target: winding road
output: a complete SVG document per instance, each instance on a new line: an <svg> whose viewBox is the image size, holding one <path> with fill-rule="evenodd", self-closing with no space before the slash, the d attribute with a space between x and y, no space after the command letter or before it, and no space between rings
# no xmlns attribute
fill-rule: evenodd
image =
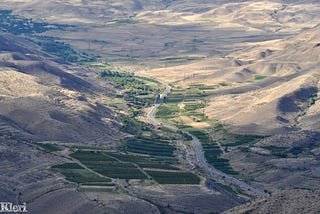
<svg viewBox="0 0 320 214"><path fill-rule="evenodd" d="M234 184L242 189L248 190L250 191L255 195L259 197L266 196L267 194L265 192L255 188L248 184L242 181L222 172L218 170L211 165L206 162L203 151L202 152L202 147L201 143L198 138L186 131L180 130L183 133L188 135L192 138L192 142L194 147L197 160L197 161L199 165L200 166L207 171L211 178L211 179L218 180L222 180L228 183ZM150 120L152 124L157 125L159 125L170 129L173 131L177 131L180 129L174 126L163 122L155 118L156 111L163 102L166 96L170 93L171 89L169 85L165 83L161 83L165 88L165 90L161 93L159 98L155 104L155 105L151 107L150 111L147 114L148 119Z"/></svg>

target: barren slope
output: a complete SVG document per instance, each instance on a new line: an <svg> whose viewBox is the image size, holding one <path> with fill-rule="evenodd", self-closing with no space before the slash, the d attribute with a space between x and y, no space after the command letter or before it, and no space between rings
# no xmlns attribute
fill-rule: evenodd
<svg viewBox="0 0 320 214"><path fill-rule="evenodd" d="M320 195L319 191L299 190L287 190L285 191L280 191L273 194L272 196L254 201L242 206L235 208L224 213L232 214L251 213L253 214L258 213L318 213L320 210L320 206L319 201Z"/></svg>
<svg viewBox="0 0 320 214"><path fill-rule="evenodd" d="M102 86L96 79L96 74L92 71L66 64L60 65L51 60L47 56L40 52L37 46L22 39L8 34L2 34L0 38L0 46L1 50L0 59L0 92L1 96L0 103L1 107L0 112L2 122L12 125L32 135L37 139L46 140L69 141L95 141L100 141L111 142L116 139L121 135L117 130L119 126L113 112L106 107L111 93L110 86ZM15 45L8 45L14 41L15 39ZM80 76L83 74L87 76Z"/></svg>
<svg viewBox="0 0 320 214"><path fill-rule="evenodd" d="M283 44L281 49L271 51L271 55L263 57L257 57L257 50L253 49L242 55L232 54L240 61L246 61L251 60L250 64L239 66L240 71L247 71L247 76L243 79L239 79L240 72L233 72L232 77L229 73L229 78L224 80L231 82L238 81L240 86L236 86L232 89L218 92L212 97L212 101L207 110L207 114L237 128L238 131L265 134L279 133L282 130L294 130L298 128L307 129L319 129L316 125L317 117L313 117L317 112L319 103L316 98L318 93L319 77L318 73L320 57L320 49L318 45L320 42L320 27L318 26L295 37ZM253 79L258 76L264 77L262 80ZM265 50L272 50L272 44ZM253 82L244 82L249 80ZM275 46L279 47L276 42ZM218 94L226 94L221 96Z"/></svg>

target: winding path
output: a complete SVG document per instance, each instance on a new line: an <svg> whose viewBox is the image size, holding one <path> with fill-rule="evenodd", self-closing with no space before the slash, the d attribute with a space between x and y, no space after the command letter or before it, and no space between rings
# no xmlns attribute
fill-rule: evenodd
<svg viewBox="0 0 320 214"><path fill-rule="evenodd" d="M211 165L206 162L203 151L202 152L202 147L201 143L198 138L186 131L180 130L183 133L188 135L192 138L192 142L195 150L197 161L200 166L208 172L212 179L221 180L223 180L229 183L231 183L241 188L242 189L248 190L255 194L255 195L259 197L265 196L268 194L256 188L255 188L244 182L231 176L224 173L218 170ZM160 105L162 104L166 96L170 93L171 89L169 85L165 83L161 83L165 88L165 90L161 93L159 98L157 102L154 106L152 106L150 110L147 114L148 119L155 125L159 125L170 129L173 131L177 131L180 129L179 128L163 122L155 118L155 114Z"/></svg>

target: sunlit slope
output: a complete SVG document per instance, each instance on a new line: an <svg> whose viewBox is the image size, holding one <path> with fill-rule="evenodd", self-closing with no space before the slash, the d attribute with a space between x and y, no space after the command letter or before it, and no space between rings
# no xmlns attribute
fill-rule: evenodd
<svg viewBox="0 0 320 214"><path fill-rule="evenodd" d="M216 95L212 97L212 101L210 105L207 109L207 113L211 116L219 119L234 126L243 127L237 129L244 131L251 131L259 133L267 133L280 132L285 130L306 129L310 129L315 130L319 128L318 124L319 104L317 96L319 84L319 71L320 51L319 44L320 28L318 26L313 29L306 31L282 44L274 43L278 50L272 51L273 46L271 45L265 50L270 50L270 55L254 59L261 50L253 49L245 53L238 55L238 61L247 61L250 57L251 63L246 65L241 65L238 72L233 73L232 77L234 81L241 81L239 76L244 70L248 73L248 77L242 80L247 82L240 83L231 90L221 91L222 96Z"/></svg>

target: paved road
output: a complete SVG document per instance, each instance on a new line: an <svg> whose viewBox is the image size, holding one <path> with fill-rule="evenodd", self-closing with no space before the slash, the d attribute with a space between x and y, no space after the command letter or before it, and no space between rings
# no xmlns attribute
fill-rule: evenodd
<svg viewBox="0 0 320 214"><path fill-rule="evenodd" d="M218 170L211 165L206 162L203 151L202 152L202 147L201 143L198 138L186 131L181 130L182 133L189 135L192 139L192 143L193 143L197 159L198 164L208 172L212 179L221 180L223 180L229 183L231 183L243 189L248 190L255 194L255 195L260 197L263 196L267 195L266 193L260 190L255 188L244 182L224 173ZM160 95L160 97L156 104L153 106L147 114L148 119L155 125L160 125L164 127L168 128L174 131L180 130L176 127L162 122L155 118L155 114L160 105L162 104L166 96L170 93L171 89L169 85L165 83L161 83L164 87L165 85L165 89Z"/></svg>

